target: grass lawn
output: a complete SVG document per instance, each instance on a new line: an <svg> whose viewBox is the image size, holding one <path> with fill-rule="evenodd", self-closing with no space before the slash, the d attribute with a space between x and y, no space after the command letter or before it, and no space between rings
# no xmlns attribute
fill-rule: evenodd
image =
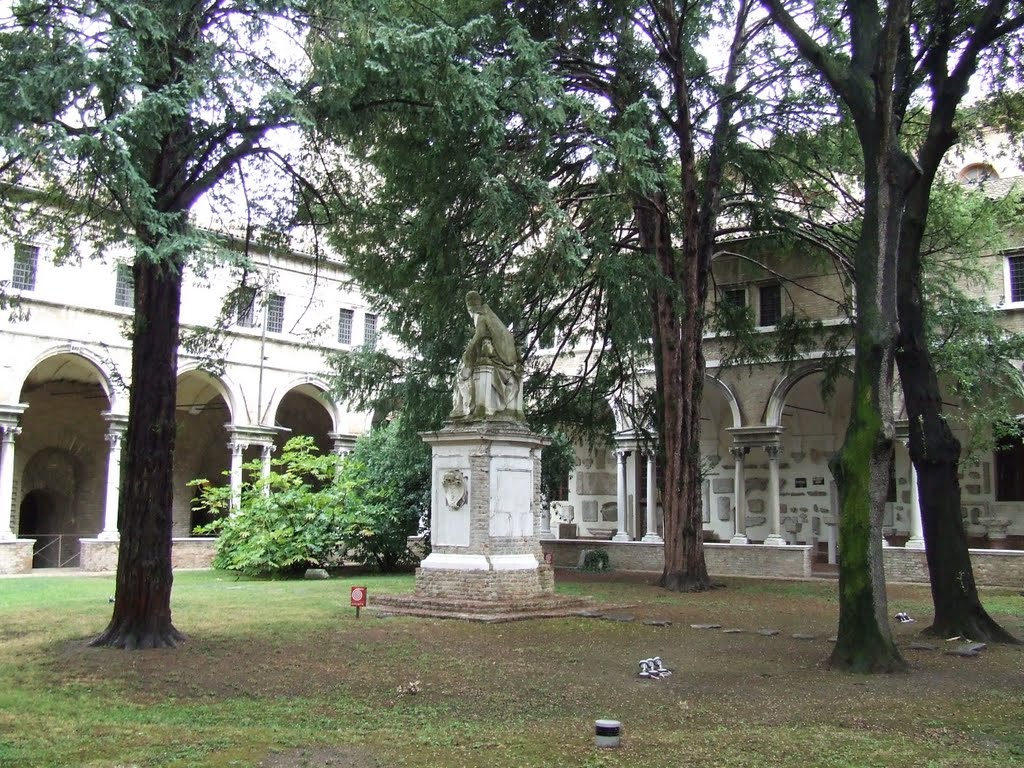
<svg viewBox="0 0 1024 768"><path fill-rule="evenodd" d="M0 579L0 767L253 766L295 768L302 766L754 766L886 766L999 768L1024 764L1024 650L992 646L977 658L961 659L943 653L952 644L919 636L930 616L927 588L899 586L890 590L890 612L907 611L919 621L893 627L913 671L905 675L862 678L825 669L837 615L836 583L727 581L725 588L698 595L677 595L637 582L587 582L561 575L558 590L623 605L635 621L572 618L487 625L428 619L380 618L365 610L358 621L348 603L349 585L367 584L371 596L412 590L412 577L366 577L311 581L250 581L215 572L176 573L173 603L175 625L190 638L177 650L133 652L86 648L86 643L110 618L113 577L57 576ZM1020 636L1024 635L1024 598L1016 590L985 590L987 608ZM593 747L593 720L616 718L623 723L623 746L616 751ZM675 674L659 682L637 679L638 661L658 654ZM738 634L690 627L695 622L749 630ZM933 652L907 649L919 640L942 646ZM645 619L671 620L669 627L643 625ZM397 690L418 679L419 694ZM755 633L767 627L780 632L770 637ZM793 633L814 634L814 640L792 638Z"/></svg>

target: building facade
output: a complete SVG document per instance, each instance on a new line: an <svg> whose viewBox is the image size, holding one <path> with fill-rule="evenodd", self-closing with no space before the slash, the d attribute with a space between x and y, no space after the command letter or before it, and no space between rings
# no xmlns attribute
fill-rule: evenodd
<svg viewBox="0 0 1024 768"><path fill-rule="evenodd" d="M0 276L10 305L0 327L0 508L0 572L45 567L82 566L96 548L82 543L117 542L122 439L127 426L131 361L130 328L133 298L129 253L84 254L80 261L57 264L55 244L41 240L0 244ZM377 316L357 293L348 288L339 264L299 252L267 249L249 255L244 281L242 268L215 262L186 274L181 313L183 345L179 351L173 521L174 537L185 540L205 518L193 505L198 490L188 483L200 478L241 488L243 463L259 459L265 468L292 435L311 435L321 450L342 453L371 425L372 415L352 411L329 396L324 353L380 343Z"/></svg>

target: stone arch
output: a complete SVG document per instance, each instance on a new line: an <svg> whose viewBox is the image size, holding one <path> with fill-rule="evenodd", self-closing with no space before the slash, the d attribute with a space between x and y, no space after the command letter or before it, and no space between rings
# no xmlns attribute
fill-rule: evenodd
<svg viewBox="0 0 1024 768"><path fill-rule="evenodd" d="M95 379L95 383L100 387L108 402L108 407L113 410L118 399L118 393L114 385L115 375L111 372L108 360L89 348L77 343L68 343L48 348L40 353L20 372L16 375L15 380L20 382L23 391L30 377L38 379L44 376L54 377L71 376L73 380L80 381Z"/></svg>
<svg viewBox="0 0 1024 768"><path fill-rule="evenodd" d="M98 355L85 348L72 344L54 347L39 356L23 378L18 400L28 406L22 415L15 459L17 530L24 537L26 526L39 541L37 548L54 544L64 550L64 556L49 564L77 564L78 538L96 536L101 531L106 488L109 446L105 438L109 425L105 417L114 402L112 376ZM22 522L22 510L30 517ZM52 529L40 531L39 524ZM38 518L41 510L45 511L42 521ZM29 504L23 503L30 494Z"/></svg>
<svg viewBox="0 0 1024 768"><path fill-rule="evenodd" d="M328 431L338 431L340 421L337 404L327 396L330 388L326 382L314 376L307 375L294 379L274 394L268 412L276 418L282 403L289 395L296 392L312 399L321 405L326 412L330 420L330 427Z"/></svg>
<svg viewBox="0 0 1024 768"><path fill-rule="evenodd" d="M794 370L775 385L769 398L765 411L765 426L781 426L782 411L786 403L786 399L792 389L804 379L818 373L824 373L825 366L820 360L802 366ZM844 371L851 375L851 371L844 367Z"/></svg>
<svg viewBox="0 0 1024 768"><path fill-rule="evenodd" d="M286 442L293 437L303 435L312 437L322 453L330 452L333 448L332 434L336 432L338 421L338 414L334 403L326 396L327 388L323 382L318 382L310 376L296 382L272 401L271 410L274 425L279 431L274 441L278 455Z"/></svg>
<svg viewBox="0 0 1024 768"><path fill-rule="evenodd" d="M215 485L227 484L226 472L230 469L228 425L233 424L236 400L233 386L223 378L202 370L195 363L180 368L177 378L176 420L177 428L173 478L173 528L175 536L190 536L195 525L207 522L193 504L199 493L198 488L190 485L193 480L204 479Z"/></svg>
<svg viewBox="0 0 1024 768"><path fill-rule="evenodd" d="M197 404L201 404L220 396L227 408L227 420L230 424L235 422L235 418L238 413L238 386L226 375L217 376L202 369L200 362L189 362L179 367L177 375L178 389L177 408L188 407L194 408ZM196 381L193 388L182 391L182 380L186 378Z"/></svg>
<svg viewBox="0 0 1024 768"><path fill-rule="evenodd" d="M705 385L710 384L721 393L724 397L732 417L732 427L738 427L742 426L742 421L741 410L738 399L733 391L725 382L718 378L709 374L705 374Z"/></svg>

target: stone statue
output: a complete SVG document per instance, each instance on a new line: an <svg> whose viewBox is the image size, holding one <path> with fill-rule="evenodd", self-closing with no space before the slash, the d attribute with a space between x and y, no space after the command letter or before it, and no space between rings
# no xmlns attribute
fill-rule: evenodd
<svg viewBox="0 0 1024 768"><path fill-rule="evenodd" d="M454 389L452 419L469 420L493 418L522 420L522 397L521 386L523 371L522 359L516 346L513 334L482 299L477 291L469 291L466 296L466 305L474 323L474 333L462 357L462 362Z"/></svg>

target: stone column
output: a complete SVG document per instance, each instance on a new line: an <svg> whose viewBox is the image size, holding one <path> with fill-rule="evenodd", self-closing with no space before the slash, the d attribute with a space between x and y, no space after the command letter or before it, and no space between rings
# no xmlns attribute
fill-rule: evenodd
<svg viewBox="0 0 1024 768"><path fill-rule="evenodd" d="M228 445L231 454L230 471L230 491L231 497L230 508L232 512L239 511L241 502L242 478L243 450L249 445L238 440L229 440Z"/></svg>
<svg viewBox="0 0 1024 768"><path fill-rule="evenodd" d="M626 505L627 463L628 451L619 449L615 451L617 462L617 518L618 530L612 541L631 541L626 529Z"/></svg>
<svg viewBox="0 0 1024 768"><path fill-rule="evenodd" d="M352 447L353 437L335 432L331 432L327 435L332 441L332 451L336 457L335 468L335 475L340 474L344 460L351 451Z"/></svg>
<svg viewBox="0 0 1024 768"><path fill-rule="evenodd" d="M18 538L13 532L11 523L12 517L15 467L14 462L14 444L16 436L21 433L21 428L15 424L9 423L0 423L0 541L13 541Z"/></svg>
<svg viewBox="0 0 1024 768"><path fill-rule="evenodd" d="M115 541L119 539L118 522L121 465L122 441L127 425L127 417L108 413L103 415L109 426L105 438L109 446L103 528L96 538L102 540Z"/></svg>
<svg viewBox="0 0 1024 768"><path fill-rule="evenodd" d="M749 544L746 534L746 509L744 463L745 457L749 451L749 447L731 447L730 452L735 459L734 478L734 498L735 508L734 519L735 531L730 544Z"/></svg>
<svg viewBox="0 0 1024 768"><path fill-rule="evenodd" d="M645 454L647 474L646 502L647 506L646 523L647 531L642 540L645 542L662 543L663 539L656 531L656 457L652 451Z"/></svg>
<svg viewBox="0 0 1024 768"><path fill-rule="evenodd" d="M781 447L777 445L769 445L764 447L768 456L769 464L768 507L770 532L764 543L771 546L784 546L788 542L781 536L780 525L780 507L779 458Z"/></svg>
<svg viewBox="0 0 1024 768"><path fill-rule="evenodd" d="M923 528L918 491L918 480L916 468L911 460L910 465L910 537L904 548L913 549L925 549L925 542L923 536Z"/></svg>
<svg viewBox="0 0 1024 768"><path fill-rule="evenodd" d="M261 446L261 478L264 482L262 488L262 492L264 496L270 496L270 487L267 482L272 470L271 458L276 446L272 444L265 444Z"/></svg>

